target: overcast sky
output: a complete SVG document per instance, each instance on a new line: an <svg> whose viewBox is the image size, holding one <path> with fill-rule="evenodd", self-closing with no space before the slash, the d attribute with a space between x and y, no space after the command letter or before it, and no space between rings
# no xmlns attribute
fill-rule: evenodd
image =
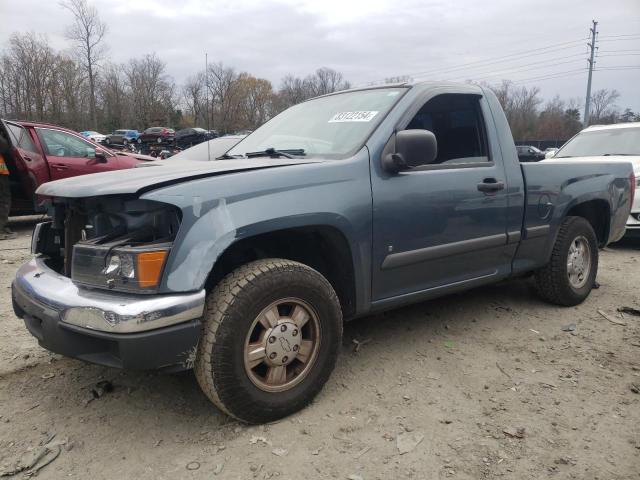
<svg viewBox="0 0 640 480"><path fill-rule="evenodd" d="M415 79L479 80L493 82L508 78L527 86L538 85L545 100L557 94L566 99L579 97L583 102L586 90L587 40L591 19L599 21L599 56L596 67L605 69L594 72L593 89L614 88L622 93L617 106L640 112L640 69L612 69L621 66L640 66L640 0L460 0L456 2L443 0L266 0L262 1L144 0L92 0L110 29L106 41L111 61L123 62L132 57L154 52L167 63L168 73L179 83L204 66L204 53L208 53L210 62L218 62L269 80L277 87L282 76L288 73L303 76L324 65L341 71L355 86L397 75L409 75ZM0 45L5 46L11 33L31 31L45 35L56 50L69 48L64 36L65 27L71 22L70 14L54 0L0 0Z"/></svg>

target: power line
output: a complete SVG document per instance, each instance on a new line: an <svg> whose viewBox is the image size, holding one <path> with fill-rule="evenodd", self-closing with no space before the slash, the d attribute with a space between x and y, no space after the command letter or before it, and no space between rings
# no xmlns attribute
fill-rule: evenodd
<svg viewBox="0 0 640 480"><path fill-rule="evenodd" d="M612 35L603 35L599 37L601 38L613 38L632 37L640 37L640 34L636 33L632 34L628 34Z"/></svg>
<svg viewBox="0 0 640 480"><path fill-rule="evenodd" d="M534 49L525 50L497 57L491 57L486 59L474 61L443 68L434 68L427 70L403 74L404 75L414 77L428 75L434 73L449 73L453 71L468 68L475 65L480 67L504 62L507 59L512 58L508 61L551 53L557 51L578 47L585 39L579 39L570 41L557 43ZM385 80L384 78L367 83L374 84Z"/></svg>
<svg viewBox="0 0 640 480"><path fill-rule="evenodd" d="M579 54L536 62L534 62L528 65L523 65L516 67L498 70L490 74L486 75L483 74L489 72L482 72L472 75L453 77L456 79L460 78L465 79L471 77L475 80L479 79L488 78L505 75L505 74L516 73L522 71L526 71L538 69L540 68L539 64L546 64L568 58L573 58L577 56L582 57L584 54ZM579 62L583 59L576 59L568 61L553 63L553 66L562 65ZM483 76L476 76L481 75Z"/></svg>
<svg viewBox="0 0 640 480"><path fill-rule="evenodd" d="M585 68L570 70L562 72L557 72L554 74L540 76L514 80L512 83L517 85L518 84L548 80L548 79L561 78L567 77L574 76L580 73L584 73L588 70Z"/></svg>

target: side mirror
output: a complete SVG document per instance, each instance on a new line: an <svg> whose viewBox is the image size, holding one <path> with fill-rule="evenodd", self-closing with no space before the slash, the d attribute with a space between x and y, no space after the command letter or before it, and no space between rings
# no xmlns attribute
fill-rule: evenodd
<svg viewBox="0 0 640 480"><path fill-rule="evenodd" d="M383 157L383 168L388 171L393 173L410 168L433 163L437 156L437 141L434 134L430 131L422 129L413 129L411 130L404 130L397 132L395 140L395 153L391 153Z"/></svg>
<svg viewBox="0 0 640 480"><path fill-rule="evenodd" d="M101 149L97 149L95 150L94 159L95 157L97 163L107 163L107 157L106 153L102 150Z"/></svg>

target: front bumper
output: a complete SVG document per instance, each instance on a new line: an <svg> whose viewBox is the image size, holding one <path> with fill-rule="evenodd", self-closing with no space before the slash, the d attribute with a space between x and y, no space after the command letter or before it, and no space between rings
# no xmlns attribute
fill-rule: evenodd
<svg viewBox="0 0 640 480"><path fill-rule="evenodd" d="M625 237L631 237L635 238L640 237L640 212L632 212L629 216L627 221L626 228Z"/></svg>
<svg viewBox="0 0 640 480"><path fill-rule="evenodd" d="M192 368L195 351L201 332L201 320L204 310L204 290L196 293L168 295L136 295L89 289L76 286L69 278L60 275L48 267L43 258L37 257L19 268L12 286L12 295L14 311L18 317L23 318L28 329L37 339L41 346L56 353L111 367L146 370L151 369L180 370Z"/></svg>

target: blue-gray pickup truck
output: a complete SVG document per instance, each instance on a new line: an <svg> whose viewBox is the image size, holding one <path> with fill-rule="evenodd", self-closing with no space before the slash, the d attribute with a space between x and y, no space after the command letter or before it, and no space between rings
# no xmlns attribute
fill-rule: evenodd
<svg viewBox="0 0 640 480"><path fill-rule="evenodd" d="M45 197L51 221L36 226L32 241L33 259L18 270L12 289L14 310L43 347L57 353L112 367L172 371L193 368L200 386L214 404L233 417L251 423L268 422L295 412L309 403L328 380L340 350L343 321L516 276L531 274L542 299L565 307L583 302L595 283L599 249L623 236L636 184L631 164L622 162L562 162L520 165L507 121L493 92L474 85L418 83L349 90L309 100L280 113L218 158L196 158L46 183L37 192Z"/></svg>

